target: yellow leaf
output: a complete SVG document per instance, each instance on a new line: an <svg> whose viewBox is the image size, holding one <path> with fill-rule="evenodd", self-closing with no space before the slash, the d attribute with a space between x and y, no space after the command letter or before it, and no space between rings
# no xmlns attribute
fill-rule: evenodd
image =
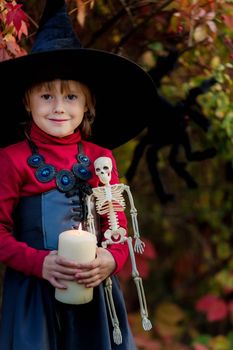
<svg viewBox="0 0 233 350"><path fill-rule="evenodd" d="M230 348L230 344L227 338L223 336L219 335L211 339L208 345L210 346L210 350L231 350Z"/></svg>
<svg viewBox="0 0 233 350"><path fill-rule="evenodd" d="M155 63L155 61L153 53L149 50L148 50L144 52L141 57L142 64L146 66L149 69L153 67L154 67Z"/></svg>
<svg viewBox="0 0 233 350"><path fill-rule="evenodd" d="M156 320L160 322L165 323L172 325L176 325L178 322L182 321L185 317L185 315L183 311L179 306L174 303L168 302L164 302L160 304L159 304L156 310L155 314Z"/></svg>
<svg viewBox="0 0 233 350"><path fill-rule="evenodd" d="M170 337L168 338L172 337L172 338L176 336L181 334L182 329L181 326L172 325L165 323L161 322L157 322L156 325L156 330L160 336L165 338Z"/></svg>

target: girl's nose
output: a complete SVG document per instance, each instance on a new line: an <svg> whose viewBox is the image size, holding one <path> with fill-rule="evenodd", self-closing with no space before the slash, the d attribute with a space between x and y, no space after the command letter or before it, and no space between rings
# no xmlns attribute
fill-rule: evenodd
<svg viewBox="0 0 233 350"><path fill-rule="evenodd" d="M62 98L58 98L55 100L54 107L54 113L61 114L65 112L64 105Z"/></svg>

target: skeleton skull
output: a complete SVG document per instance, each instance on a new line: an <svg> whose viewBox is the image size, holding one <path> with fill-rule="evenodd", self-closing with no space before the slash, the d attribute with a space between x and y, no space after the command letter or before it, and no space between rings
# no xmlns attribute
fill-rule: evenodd
<svg viewBox="0 0 233 350"><path fill-rule="evenodd" d="M110 183L111 177L112 166L112 162L111 158L107 157L100 157L95 160L94 165L96 175L98 176L102 184L107 185Z"/></svg>

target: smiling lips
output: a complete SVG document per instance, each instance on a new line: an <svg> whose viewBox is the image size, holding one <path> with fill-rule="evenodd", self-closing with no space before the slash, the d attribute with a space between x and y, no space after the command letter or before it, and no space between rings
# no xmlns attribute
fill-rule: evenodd
<svg viewBox="0 0 233 350"><path fill-rule="evenodd" d="M55 122L59 122L57 123L68 121L68 119L56 119L50 118L49 120Z"/></svg>

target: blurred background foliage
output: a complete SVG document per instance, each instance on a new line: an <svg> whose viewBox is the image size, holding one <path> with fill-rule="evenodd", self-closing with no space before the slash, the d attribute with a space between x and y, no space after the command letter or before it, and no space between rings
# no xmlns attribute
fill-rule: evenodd
<svg viewBox="0 0 233 350"><path fill-rule="evenodd" d="M233 66L233 0L68 0L67 2L73 24L84 46L106 50L123 55L135 61L147 71L154 69L160 57L167 58L170 52L177 52L178 56L173 65L161 78L158 88L159 93L170 103L174 105L186 97L190 89L198 86L206 79L213 77L218 81L209 90L197 96L197 102L202 114L212 125L205 132L189 118L186 128L193 151L214 146L217 152L216 156L202 161L187 161L182 147L178 155L179 161L185 163L187 170L193 177L199 186L190 189L174 170L169 162L170 144L165 145L159 149L155 163L166 190L174 194L173 200L162 203L153 185L145 154L141 156L135 176L130 184L138 214L140 233L146 243L145 255L137 257L138 268L144 281L150 317L153 323L153 330L147 333L142 330L138 313L138 305L135 288L130 275L130 266L126 266L120 277L127 303L128 314L139 350L233 350L233 258L232 249L233 237L232 230L233 170L232 166L233 124L232 82ZM44 5L44 1L20 1L0 0L0 60L7 59L25 54L30 49ZM125 175L130 165L135 148L146 131L142 130L141 134L126 144L113 151L117 160L121 182L127 183ZM165 116L159 113L149 118L156 126ZM110 126L114 130L109 110L109 127L106 120L106 132ZM172 131L168 122L164 134ZM129 224L131 219L127 209Z"/></svg>

